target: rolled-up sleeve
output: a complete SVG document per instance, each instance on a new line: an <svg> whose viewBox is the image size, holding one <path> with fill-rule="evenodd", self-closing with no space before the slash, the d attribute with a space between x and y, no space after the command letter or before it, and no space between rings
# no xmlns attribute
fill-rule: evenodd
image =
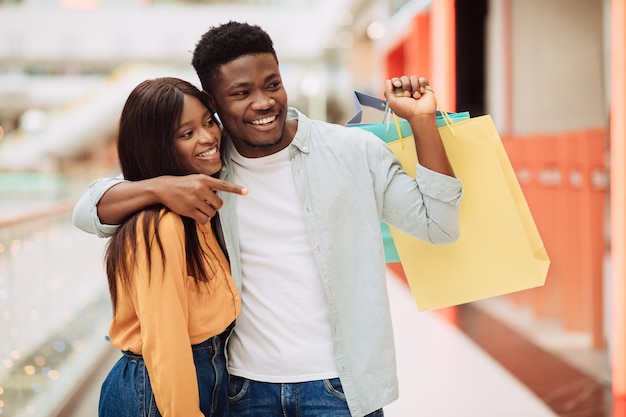
<svg viewBox="0 0 626 417"><path fill-rule="evenodd" d="M430 197L455 206L459 206L462 198L463 192L461 180L457 178L442 174L431 170L423 166L418 163L416 171L417 172L416 179L420 190L423 194L425 198Z"/></svg>
<svg viewBox="0 0 626 417"><path fill-rule="evenodd" d="M381 169L386 170L391 174L384 190L384 199L382 215L382 221L410 235L434 244L442 244L451 243L457 240L460 234L460 206L463 194L462 180L429 169L417 163L416 168L416 174L415 179L399 168L399 161L391 155L391 164L387 166L383 162ZM382 160L387 161L387 154Z"/></svg>
<svg viewBox="0 0 626 417"><path fill-rule="evenodd" d="M98 179L92 182L85 193L81 197L74 208L72 219L74 226L83 231L88 233L95 234L100 237L107 238L111 236L117 229L119 225L110 225L102 224L98 216L97 209L97 205L105 192L115 185L125 181L121 175L113 178L104 178Z"/></svg>

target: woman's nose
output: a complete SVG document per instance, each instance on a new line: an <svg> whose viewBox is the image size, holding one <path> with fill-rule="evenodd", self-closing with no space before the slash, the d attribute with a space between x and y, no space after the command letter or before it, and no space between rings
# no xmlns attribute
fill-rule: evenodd
<svg viewBox="0 0 626 417"><path fill-rule="evenodd" d="M218 141L220 137L219 134L215 133L213 130L209 129L203 129L199 136L200 136L199 141L203 143L212 143Z"/></svg>

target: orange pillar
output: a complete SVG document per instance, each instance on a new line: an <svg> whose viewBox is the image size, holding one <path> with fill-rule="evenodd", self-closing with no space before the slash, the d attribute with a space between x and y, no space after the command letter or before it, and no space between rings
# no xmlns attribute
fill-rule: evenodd
<svg viewBox="0 0 626 417"><path fill-rule="evenodd" d="M582 306L587 319L586 328L592 335L592 346L597 349L605 347L604 332L603 307L604 280L603 267L604 257L606 250L605 227L605 207L607 194L606 185L607 176L605 159L607 150L607 133L605 129L589 129L579 133L577 138L579 153L587 157L581 161L582 177L584 181L579 206L582 214L579 222L581 234L580 238L582 258L581 269L583 280L582 291L584 295Z"/></svg>
<svg viewBox="0 0 626 417"><path fill-rule="evenodd" d="M502 6L503 10L502 14L503 24L503 74L504 80L503 84L504 92L503 131L506 134L513 134L513 84L512 80L513 76L512 53L512 9L511 0L502 0Z"/></svg>
<svg viewBox="0 0 626 417"><path fill-rule="evenodd" d="M429 80L435 91L439 102L445 111L456 111L456 65L455 16L455 0L432 0L431 5L430 34L430 60L431 64ZM443 309L437 310L437 314L455 324L458 311L455 306Z"/></svg>
<svg viewBox="0 0 626 417"><path fill-rule="evenodd" d="M560 241L557 218L558 190L562 187L563 175L559 169L556 138L552 135L533 136L528 139L534 150L535 158L533 162L536 168L538 185L535 206L536 211L530 206L539 232L551 261L546 280L544 286L533 289L533 308L536 318L555 318L559 316L560 301L559 283L562 279L562 271L561 267L562 261L558 256Z"/></svg>
<svg viewBox="0 0 626 417"><path fill-rule="evenodd" d="M532 178L527 156L528 152L526 144L527 141L516 137L502 136L502 142L523 192L528 203L529 188ZM531 291L518 291L507 295L507 298L516 306L526 307L531 304Z"/></svg>
<svg viewBox="0 0 626 417"><path fill-rule="evenodd" d="M585 184L582 178L584 174L582 166L587 157L580 151L579 140L582 136L575 132L566 132L557 136L558 144L560 148L558 161L562 175L562 180L559 191L560 206L556 211L555 221L558 225L556 233L559 242L553 246L554 258L559 263L558 270L560 274L559 285L559 292L561 296L560 317L565 331L580 331L587 330L586 323L587 312L584 306L584 276L582 268L582 264L589 255L581 241L584 227L581 223L585 217L581 213L581 207L585 202L583 195L583 188Z"/></svg>
<svg viewBox="0 0 626 417"><path fill-rule="evenodd" d="M611 203L611 321L611 341L612 389L614 397L620 399L626 399L626 264L626 224L625 220L626 204L626 84L625 76L626 72L626 0L611 0L611 23L610 67L611 115L610 130L611 154L610 158L611 166L610 172L611 183L610 187Z"/></svg>
<svg viewBox="0 0 626 417"><path fill-rule="evenodd" d="M414 75L424 76L428 78L432 86L430 59L431 44L430 35L430 12L424 12L415 15L406 29L406 34L396 41L396 44L389 48L385 55L386 69L386 77L390 78L402 75Z"/></svg>
<svg viewBox="0 0 626 417"><path fill-rule="evenodd" d="M431 9L431 71L430 82L434 89L441 104L449 111L456 111L456 82L455 13L455 0L432 0Z"/></svg>
<svg viewBox="0 0 626 417"><path fill-rule="evenodd" d="M405 66L404 45L401 41L401 43L392 48L387 52L385 57L386 67L386 76L384 76L388 79L405 74L404 70Z"/></svg>
<svg viewBox="0 0 626 417"><path fill-rule="evenodd" d="M404 50L405 62L404 72L401 74L414 74L427 77L432 84L431 60L431 56L430 19L430 14L426 12L416 15L412 20L410 29L407 32ZM434 84L433 88L438 89Z"/></svg>

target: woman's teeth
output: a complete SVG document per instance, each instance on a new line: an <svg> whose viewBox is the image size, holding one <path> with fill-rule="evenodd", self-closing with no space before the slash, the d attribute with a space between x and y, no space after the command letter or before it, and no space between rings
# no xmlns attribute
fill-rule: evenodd
<svg viewBox="0 0 626 417"><path fill-rule="evenodd" d="M199 157L210 157L216 154L218 149L214 148L213 149L203 152L197 155Z"/></svg>

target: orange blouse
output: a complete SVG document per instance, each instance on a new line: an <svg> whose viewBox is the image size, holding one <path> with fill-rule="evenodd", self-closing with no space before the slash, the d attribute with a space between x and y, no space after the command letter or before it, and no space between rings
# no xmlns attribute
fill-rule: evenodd
<svg viewBox="0 0 626 417"><path fill-rule="evenodd" d="M196 374L191 347L221 333L236 319L241 307L240 296L231 276L228 262L216 239L210 224L205 225L197 224L199 241L210 262L206 269L209 274L215 271L207 283L202 282L198 285L187 273L183 220L177 214L162 211L159 231L165 254L164 264L157 242L151 245L151 269L147 267L141 219L138 226L136 260L134 267L130 294L123 290L118 293L117 311L110 325L109 336L112 344L121 350L143 355L159 410L164 417L173 416L199 417L203 415L199 407L199 397Z"/></svg>

